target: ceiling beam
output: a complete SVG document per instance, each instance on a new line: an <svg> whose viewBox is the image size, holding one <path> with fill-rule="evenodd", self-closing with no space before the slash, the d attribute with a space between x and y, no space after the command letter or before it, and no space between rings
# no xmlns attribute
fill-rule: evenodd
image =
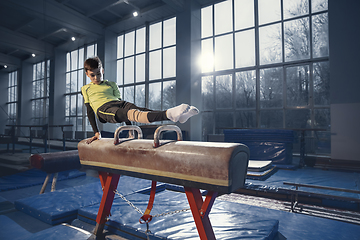
<svg viewBox="0 0 360 240"><path fill-rule="evenodd" d="M26 0L18 0L10 2L5 1L5 4L7 4L17 8L21 8L22 10L26 11L32 15L45 21L49 21L67 28L74 32L77 32L83 35L89 35L93 37L99 37L103 35L103 30L104 26L98 22L90 18L83 15L72 9L67 7L64 5L53 0L34 0L30 1Z"/></svg>
<svg viewBox="0 0 360 240"><path fill-rule="evenodd" d="M123 16L115 11L111 9L107 9L107 11L119 18L122 18Z"/></svg>
<svg viewBox="0 0 360 240"><path fill-rule="evenodd" d="M90 12L85 15L88 17L90 17L99 13L103 11L107 10L112 7L125 2L125 0L118 0L116 1L111 4L109 4L101 8L97 9L94 11Z"/></svg>
<svg viewBox="0 0 360 240"><path fill-rule="evenodd" d="M50 44L45 42L28 36L18 32L12 31L6 28L2 27L0 27L1 36L0 41L0 43L15 49L20 49L24 51L29 52L29 54L34 53L38 55L38 54L42 54L51 55L53 51L54 47Z"/></svg>
<svg viewBox="0 0 360 240"><path fill-rule="evenodd" d="M15 57L7 55L6 54L0 53L0 65L2 66L7 65L8 67L12 67L17 68L21 66L21 60Z"/></svg>
<svg viewBox="0 0 360 240"><path fill-rule="evenodd" d="M22 30L24 27L25 27L30 25L34 22L38 20L34 18L30 19L32 20L28 20L17 27L11 30L18 31Z"/></svg>
<svg viewBox="0 0 360 240"><path fill-rule="evenodd" d="M184 4L184 0L161 0L165 3L177 11L182 11L183 9Z"/></svg>
<svg viewBox="0 0 360 240"><path fill-rule="evenodd" d="M128 0L124 0L124 2L130 6L132 6L136 11L140 11L140 8L134 4L132 3Z"/></svg>
<svg viewBox="0 0 360 240"><path fill-rule="evenodd" d="M65 28L60 28L60 29L53 31L49 33L43 35L37 38L40 40L42 40L49 37L57 34L63 32L67 32L69 31Z"/></svg>
<svg viewBox="0 0 360 240"><path fill-rule="evenodd" d="M112 31L116 33L118 33L123 30L130 25L128 25L128 24L134 21L140 24L145 22L148 21L146 16L151 13L155 11L157 11L167 5L163 2L158 2L156 3L139 10L141 11L139 13L142 17L143 18L135 17L131 14L128 15L121 19L116 21L108 26L107 29Z"/></svg>

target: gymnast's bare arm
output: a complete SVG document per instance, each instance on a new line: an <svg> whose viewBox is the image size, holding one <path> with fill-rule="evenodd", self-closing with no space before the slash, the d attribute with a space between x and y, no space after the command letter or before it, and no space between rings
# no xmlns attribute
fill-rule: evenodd
<svg viewBox="0 0 360 240"><path fill-rule="evenodd" d="M86 142L88 144L89 144L94 141L96 140L100 140L101 139L101 135L100 132L96 132L94 136L93 137L88 139Z"/></svg>

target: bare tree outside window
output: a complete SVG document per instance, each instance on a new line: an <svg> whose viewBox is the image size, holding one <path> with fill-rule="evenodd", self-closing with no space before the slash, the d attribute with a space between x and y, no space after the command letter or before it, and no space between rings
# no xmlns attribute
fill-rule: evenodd
<svg viewBox="0 0 360 240"><path fill-rule="evenodd" d="M232 75L223 75L221 76L217 76L216 79L215 83L216 93L216 108L222 109L223 108L231 108L232 106Z"/></svg>
<svg viewBox="0 0 360 240"><path fill-rule="evenodd" d="M308 59L310 58L310 38L309 17L303 18L285 22L284 25L284 33L285 55L285 60L290 61Z"/></svg>
<svg viewBox="0 0 360 240"><path fill-rule="evenodd" d="M157 83L153 83L149 84L149 96L151 96L151 98L149 98L149 108L152 109L156 109L160 110L161 108L161 82L155 82Z"/></svg>
<svg viewBox="0 0 360 240"><path fill-rule="evenodd" d="M254 111L240 111L235 113L235 127L238 128L255 128L256 126L256 112Z"/></svg>
<svg viewBox="0 0 360 240"><path fill-rule="evenodd" d="M329 129L330 121L330 104L328 22L328 0L233 0L231 5L230 0L202 8L201 17L202 75L202 123L205 134L211 134L222 133L223 128L289 128L293 129L304 128L321 128ZM315 141L327 141L327 147L330 140L329 135L324 134ZM227 14L232 7L234 16ZM306 137L315 138L315 133ZM204 134L203 139L208 139ZM234 18L230 22L229 17ZM230 25L233 29L229 30Z"/></svg>
<svg viewBox="0 0 360 240"><path fill-rule="evenodd" d="M309 65L305 65L301 66L290 67L286 68L286 97L287 95L286 102L287 106L308 106L309 104L310 81L309 72Z"/></svg>
<svg viewBox="0 0 360 240"><path fill-rule="evenodd" d="M327 62L321 62L315 63L313 68L314 94L314 103L315 105L326 106L330 105L330 77L329 62L325 61Z"/></svg>
<svg viewBox="0 0 360 240"><path fill-rule="evenodd" d="M238 72L235 74L236 80L236 96L235 100L236 104L236 108L250 108L255 109L256 105L256 74L254 70L250 71Z"/></svg>
<svg viewBox="0 0 360 240"><path fill-rule="evenodd" d="M122 99L129 102L134 102L135 95L134 86L126 86L128 87L124 87L124 94Z"/></svg>
<svg viewBox="0 0 360 240"><path fill-rule="evenodd" d="M313 57L324 57L328 56L329 52L328 35L328 14L326 13L322 13L324 14L320 14L313 16L313 21L312 19L313 26L312 30L313 34L313 40L312 38L313 44Z"/></svg>
<svg viewBox="0 0 360 240"><path fill-rule="evenodd" d="M261 65L281 62L282 60L282 43L281 39L282 33L281 25L279 22L278 24L274 24L259 28L259 45L260 59L260 63Z"/></svg>
<svg viewBox="0 0 360 240"><path fill-rule="evenodd" d="M206 110L213 109L215 105L214 100L214 87L213 76L205 76L203 77L202 78L202 90L201 88L202 94L202 102L203 110Z"/></svg>
<svg viewBox="0 0 360 240"><path fill-rule="evenodd" d="M260 107L265 109L268 108L282 107L283 105L283 79L282 68L278 67L279 68L260 69Z"/></svg>
<svg viewBox="0 0 360 240"><path fill-rule="evenodd" d="M176 106L176 97L175 99L176 93L176 81L167 81L163 83L163 110L168 109L174 106Z"/></svg>
<svg viewBox="0 0 360 240"><path fill-rule="evenodd" d="M145 97L146 96L145 93L145 84L141 84L143 85L136 85L135 88L135 105L139 106L140 107L144 107L146 106Z"/></svg>

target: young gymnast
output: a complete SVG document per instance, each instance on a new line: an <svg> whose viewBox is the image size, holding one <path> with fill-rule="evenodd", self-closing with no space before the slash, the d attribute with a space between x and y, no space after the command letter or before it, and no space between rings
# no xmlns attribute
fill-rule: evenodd
<svg viewBox="0 0 360 240"><path fill-rule="evenodd" d="M87 58L84 64L84 69L87 76L92 81L88 84L83 86L81 89L87 111L88 118L95 135L87 141L88 143L101 138L101 136L96 124L95 115L96 115L101 123L120 123L124 122L131 125L131 121L142 123L149 123L159 121L169 120L175 122L185 123L190 117L199 113L199 111L196 107L186 104L182 104L164 111L156 111L149 109L139 107L132 103L121 100L120 92L116 83L114 82L103 79L104 69L102 66L101 60L97 57Z"/></svg>

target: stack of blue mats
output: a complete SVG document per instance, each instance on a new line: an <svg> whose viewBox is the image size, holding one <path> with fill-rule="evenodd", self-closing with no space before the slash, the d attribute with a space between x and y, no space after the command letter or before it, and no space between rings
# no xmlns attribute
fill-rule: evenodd
<svg viewBox="0 0 360 240"><path fill-rule="evenodd" d="M97 204L101 202L102 192L101 181L85 185L68 188L56 191L33 196L15 201L14 203L16 209L36 218L46 223L53 225L74 220L77 216L78 209L83 207ZM137 179L125 176L122 176L119 181L118 190L126 195L134 193L134 191L151 186L151 181L142 179Z"/></svg>

